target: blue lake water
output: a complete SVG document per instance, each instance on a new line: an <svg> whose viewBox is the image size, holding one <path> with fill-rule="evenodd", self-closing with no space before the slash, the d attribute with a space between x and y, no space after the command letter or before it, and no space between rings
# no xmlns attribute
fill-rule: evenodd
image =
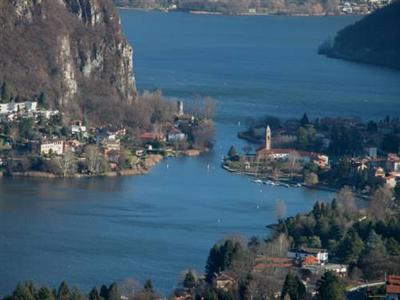
<svg viewBox="0 0 400 300"><path fill-rule="evenodd" d="M134 44L136 80L140 90L161 88L167 97L178 97L190 101L198 97L211 96L217 101L217 143L214 151L198 158L178 158L165 161L153 169L148 176L70 180L54 180L0 179L0 296L10 293L18 281L32 279L37 282L56 285L63 279L88 291L92 286L128 278L153 279L158 289L167 294L173 289L182 271L192 266L202 272L209 250L216 241L231 235L267 235L265 225L275 221L275 204L277 200L285 200L289 215L309 210L316 200L329 200L332 195L326 192L292 188L262 186L251 183L249 178L229 174L219 168L220 159L232 143L241 148L242 142L236 139L236 132L243 128L246 118L270 114L286 117L300 116L305 111L312 117L341 115L379 118L389 114L398 117L400 109L400 72L330 59L315 54L319 43L344 26L355 21L357 17L245 17L199 16L178 13L168 14L151 12L121 11L122 23L126 36Z"/></svg>

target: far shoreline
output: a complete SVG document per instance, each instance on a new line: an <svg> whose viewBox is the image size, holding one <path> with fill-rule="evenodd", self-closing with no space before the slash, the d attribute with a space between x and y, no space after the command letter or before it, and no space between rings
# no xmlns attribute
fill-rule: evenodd
<svg viewBox="0 0 400 300"><path fill-rule="evenodd" d="M334 17L357 16L363 16L366 14L342 14L320 13L316 14L298 13L285 13L281 12L271 13L245 13L225 14L221 12L204 11L198 10L200 11L194 10L190 11L176 10L172 10L156 8L150 9L135 7L117 6L116 8L119 10L125 10L130 11L128 10L148 12L173 13L181 13L193 15L216 16L241 17L265 17L269 16L288 17Z"/></svg>

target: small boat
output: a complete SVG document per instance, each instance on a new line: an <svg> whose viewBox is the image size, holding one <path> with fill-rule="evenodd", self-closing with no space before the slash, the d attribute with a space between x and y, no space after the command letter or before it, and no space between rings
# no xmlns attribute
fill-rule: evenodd
<svg viewBox="0 0 400 300"><path fill-rule="evenodd" d="M262 180L258 179L252 181L255 183L262 184L263 183Z"/></svg>

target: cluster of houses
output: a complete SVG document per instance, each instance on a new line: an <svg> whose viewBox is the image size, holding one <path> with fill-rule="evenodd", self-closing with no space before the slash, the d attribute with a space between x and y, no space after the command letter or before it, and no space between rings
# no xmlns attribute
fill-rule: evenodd
<svg viewBox="0 0 400 300"><path fill-rule="evenodd" d="M400 182L400 158L397 154L393 153L389 153L386 157L377 157L377 148L372 147L367 149L369 154L364 157L359 157L351 158L351 164L356 172L364 172L362 171L372 172L375 177L380 178L384 181L385 185L389 188L395 188L399 180Z"/></svg>
<svg viewBox="0 0 400 300"><path fill-rule="evenodd" d="M128 134L126 128L112 129L108 127L100 128L87 128L82 121L77 120L72 122L70 127L71 135L71 139L47 139L40 144L40 154L45 155L53 154L54 155L64 155L67 151L75 152L79 151L85 144L80 141L84 140L87 141L94 136L95 143L107 158L110 162L117 163L121 147L121 139ZM146 131L136 137L139 142L144 147L138 147L135 154L139 157L146 153L155 153L163 151L172 151L172 145L176 143L182 142L187 139L187 135L178 128L183 122L187 124L194 121L192 116L184 114L182 101L178 101L177 114L177 119L176 123L166 122L160 130ZM165 144L170 145L157 148L153 146L155 144Z"/></svg>
<svg viewBox="0 0 400 300"><path fill-rule="evenodd" d="M83 139L78 139L78 134L86 140L89 138L89 134L95 137L95 142L98 147L109 160L117 163L121 147L120 139L126 135L126 130L125 128L114 130L107 128L90 128L88 132L87 128L80 121L76 121L70 126L71 132L71 138L67 139L51 139L43 141L40 145L40 154L45 156L54 155L61 156L68 152L77 153L81 148L87 144L81 140Z"/></svg>
<svg viewBox="0 0 400 300"><path fill-rule="evenodd" d="M270 269L278 269L295 270L302 274L302 280L308 291L315 296L317 287L316 284L319 278L326 272L331 272L342 278L346 277L348 272L348 265L329 263L328 260L329 255L327 249L302 247L300 248L290 250L285 257L271 257L263 255L259 255L255 260L253 271L255 273L261 273L267 271ZM392 275L388 275L385 284L385 297L380 299L393 300L400 300L400 276ZM227 272L221 272L220 274L216 274L215 281L215 286L219 289L227 291L237 284L235 277ZM279 292L276 295L277 299L281 296ZM179 298L182 299L189 299L187 298Z"/></svg>
<svg viewBox="0 0 400 300"><path fill-rule="evenodd" d="M19 117L36 117L40 115L48 119L49 119L53 116L60 114L59 110L49 110L39 109L38 102L34 101L27 101L25 102L13 102L0 104L0 121L12 121Z"/></svg>
<svg viewBox="0 0 400 300"><path fill-rule="evenodd" d="M171 151L173 147L171 146L187 141L188 137L186 133L182 132L180 128L182 125L186 126L190 126L195 121L194 116L185 114L183 108L183 101L177 101L178 107L175 123L166 121L159 130L143 132L139 137L141 141L145 146L146 151L151 152L167 151ZM154 147L154 141L169 145L161 149L158 149Z"/></svg>
<svg viewBox="0 0 400 300"><path fill-rule="evenodd" d="M255 272L261 272L266 269L271 268L289 268L287 269L296 268L302 270L306 270L315 275L320 275L327 271L331 271L341 277L347 276L347 266L344 265L328 263L328 253L327 249L302 247L297 249L293 249L288 252L286 257L268 257L262 255L256 258L254 269Z"/></svg>
<svg viewBox="0 0 400 300"><path fill-rule="evenodd" d="M338 276L343 277L347 276L348 269L346 265L329 263L328 260L328 252L326 249L301 247L303 248L294 249L290 250L285 257L271 257L263 255L259 255L255 260L253 271L255 273L262 273L271 269L276 269L297 270L304 274L310 274L303 277L305 285L311 293L315 293L316 288L314 282L309 278L318 278L328 271L335 273ZM216 287L220 289L228 290L236 284L236 279L226 272L216 275L215 283Z"/></svg>
<svg viewBox="0 0 400 300"><path fill-rule="evenodd" d="M338 9L341 14L368 14L379 8L381 8L391 3L393 1L391 0L365 0L363 1L343 1L339 4Z"/></svg>
<svg viewBox="0 0 400 300"><path fill-rule="evenodd" d="M384 156L378 156L378 147L366 147L364 156L347 158L349 161L353 169L353 173L369 171L367 172L372 176L382 179L383 183L389 188L395 188L398 182L400 182L400 156L395 153L389 153ZM268 125L265 131L265 140L264 144L256 153L255 159L258 161L278 160L297 161L306 164L311 162L318 166L322 170L326 170L330 168L330 161L328 156L324 154L298 150L290 148L272 148L272 136L270 127ZM246 169L250 168L250 164L248 161Z"/></svg>

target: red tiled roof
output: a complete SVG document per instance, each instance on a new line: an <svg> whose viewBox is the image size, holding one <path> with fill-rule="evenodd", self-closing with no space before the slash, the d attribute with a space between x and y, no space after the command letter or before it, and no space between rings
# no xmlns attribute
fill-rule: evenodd
<svg viewBox="0 0 400 300"><path fill-rule="evenodd" d="M400 286L400 276L398 275L389 275L387 278L388 283L391 284L395 284Z"/></svg>
<svg viewBox="0 0 400 300"><path fill-rule="evenodd" d="M305 257L304 261L303 259L303 264L309 265L318 264L319 262L319 260L314 256L307 256L309 257Z"/></svg>
<svg viewBox="0 0 400 300"><path fill-rule="evenodd" d="M154 133L150 132L146 132L140 135L141 140L142 139L156 139L157 137L158 136Z"/></svg>
<svg viewBox="0 0 400 300"><path fill-rule="evenodd" d="M400 276L398 275L389 275L387 279L386 292L388 294L400 294Z"/></svg>
<svg viewBox="0 0 400 300"><path fill-rule="evenodd" d="M276 263L271 263L273 264L266 263L268 264L263 263L259 263L253 268L256 270L258 270L268 268L289 268L293 266L293 264L291 263L280 263L282 264Z"/></svg>
<svg viewBox="0 0 400 300"><path fill-rule="evenodd" d="M389 294L400 294L400 286L398 285L387 285L386 288L386 293Z"/></svg>
<svg viewBox="0 0 400 300"><path fill-rule="evenodd" d="M289 258L272 257L260 256L262 257L257 257L255 261L256 263L254 270L257 271L268 268L289 268L293 266L293 260Z"/></svg>

